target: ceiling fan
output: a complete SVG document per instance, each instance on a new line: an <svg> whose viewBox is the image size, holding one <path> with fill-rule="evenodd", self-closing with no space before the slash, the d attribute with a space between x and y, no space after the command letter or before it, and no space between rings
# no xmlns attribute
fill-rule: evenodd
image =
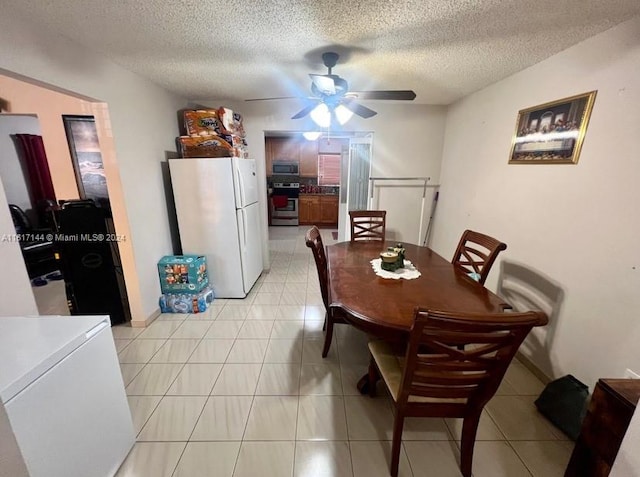
<svg viewBox="0 0 640 477"><path fill-rule="evenodd" d="M328 69L328 73L324 75L314 74L309 75L312 81L311 90L313 96L305 99L306 103L305 107L291 118L299 119L304 117L318 110L318 106L324 109L324 114L335 114L337 109L346 108L349 112L349 118L351 113L366 119L372 117L378 113L356 102L355 99L368 100L413 100L416 96L415 92L410 90L388 90L352 92L349 88L347 81L331 72L338 62L339 56L336 52L326 52L322 54L323 63ZM264 98L262 99L251 99L246 101L253 101L275 99L288 99L286 98Z"/></svg>

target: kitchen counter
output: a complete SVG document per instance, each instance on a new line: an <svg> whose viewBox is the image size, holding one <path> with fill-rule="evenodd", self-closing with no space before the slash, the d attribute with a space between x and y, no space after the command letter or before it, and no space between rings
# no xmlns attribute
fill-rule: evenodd
<svg viewBox="0 0 640 477"><path fill-rule="evenodd" d="M316 196L339 196L339 193L305 193L301 192L300 195L301 196L309 197Z"/></svg>

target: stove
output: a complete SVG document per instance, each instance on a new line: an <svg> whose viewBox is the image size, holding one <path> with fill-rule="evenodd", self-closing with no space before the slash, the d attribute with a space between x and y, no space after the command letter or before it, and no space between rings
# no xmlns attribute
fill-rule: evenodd
<svg viewBox="0 0 640 477"><path fill-rule="evenodd" d="M273 183L273 189L270 202L271 212L271 225L278 226L295 226L299 225L299 214L298 207L300 184L295 181L290 183Z"/></svg>

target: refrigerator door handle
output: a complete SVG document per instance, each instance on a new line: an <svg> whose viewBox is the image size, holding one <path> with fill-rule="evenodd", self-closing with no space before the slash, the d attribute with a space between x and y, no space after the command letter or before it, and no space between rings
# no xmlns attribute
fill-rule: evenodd
<svg viewBox="0 0 640 477"><path fill-rule="evenodd" d="M242 215L242 227L243 243L245 250L247 246L247 220L246 211L245 209L241 209Z"/></svg>
<svg viewBox="0 0 640 477"><path fill-rule="evenodd" d="M235 162L232 162L232 165L237 178L238 190L238 203L235 205L239 208L243 208L247 205L245 202L245 185L243 179L243 175L240 169Z"/></svg>

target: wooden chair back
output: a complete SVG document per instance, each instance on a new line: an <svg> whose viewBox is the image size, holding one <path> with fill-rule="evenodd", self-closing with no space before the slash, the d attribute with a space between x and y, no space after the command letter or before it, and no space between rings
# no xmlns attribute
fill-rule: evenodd
<svg viewBox="0 0 640 477"><path fill-rule="evenodd" d="M458 245L452 260L452 263L460 268L467 273L472 273L477 274L477 281L483 285L499 253L507 248L507 245L492 237L470 230L465 230Z"/></svg>
<svg viewBox="0 0 640 477"><path fill-rule="evenodd" d="M397 401L399 407L407 407L406 415L462 417L474 409L479 413L496 391L512 359L522 342L533 327L547 324L546 313L535 311L520 313L479 314L442 312L417 309L405 358L405 365ZM411 406L417 406L416 413L410 411Z"/></svg>
<svg viewBox="0 0 640 477"><path fill-rule="evenodd" d="M316 265L320 286L322 298L326 310L329 310L328 295L328 277L327 260L325 250L320 232L316 226L314 226L306 232L305 237L306 246L310 248L313 254Z"/></svg>
<svg viewBox="0 0 640 477"><path fill-rule="evenodd" d="M485 405L495 394L511 361L522 342L533 327L547 324L548 320L544 312L535 311L522 313L479 314L430 311L418 308L404 359L400 382L394 395L396 411L392 446L391 475L397 477L404 417L448 417L463 418L460 469L463 477L471 477L474 444L481 413Z"/></svg>
<svg viewBox="0 0 640 477"><path fill-rule="evenodd" d="M534 326L547 325L548 319L544 312L508 313L485 314L440 312L417 308L413 325L404 357L398 356L385 341L370 341L371 359L368 381L371 395L375 394L375 381L382 376L394 399L395 412L390 471L392 477L398 477L400 450L405 417L441 417L463 418L460 467L463 477L471 477L474 445L478 426L483 408L496 392L510 363L522 342Z"/></svg>
<svg viewBox="0 0 640 477"><path fill-rule="evenodd" d="M386 211L382 210L359 210L357 211L349 211L351 227L351 241L378 241L385 242L386 216Z"/></svg>

